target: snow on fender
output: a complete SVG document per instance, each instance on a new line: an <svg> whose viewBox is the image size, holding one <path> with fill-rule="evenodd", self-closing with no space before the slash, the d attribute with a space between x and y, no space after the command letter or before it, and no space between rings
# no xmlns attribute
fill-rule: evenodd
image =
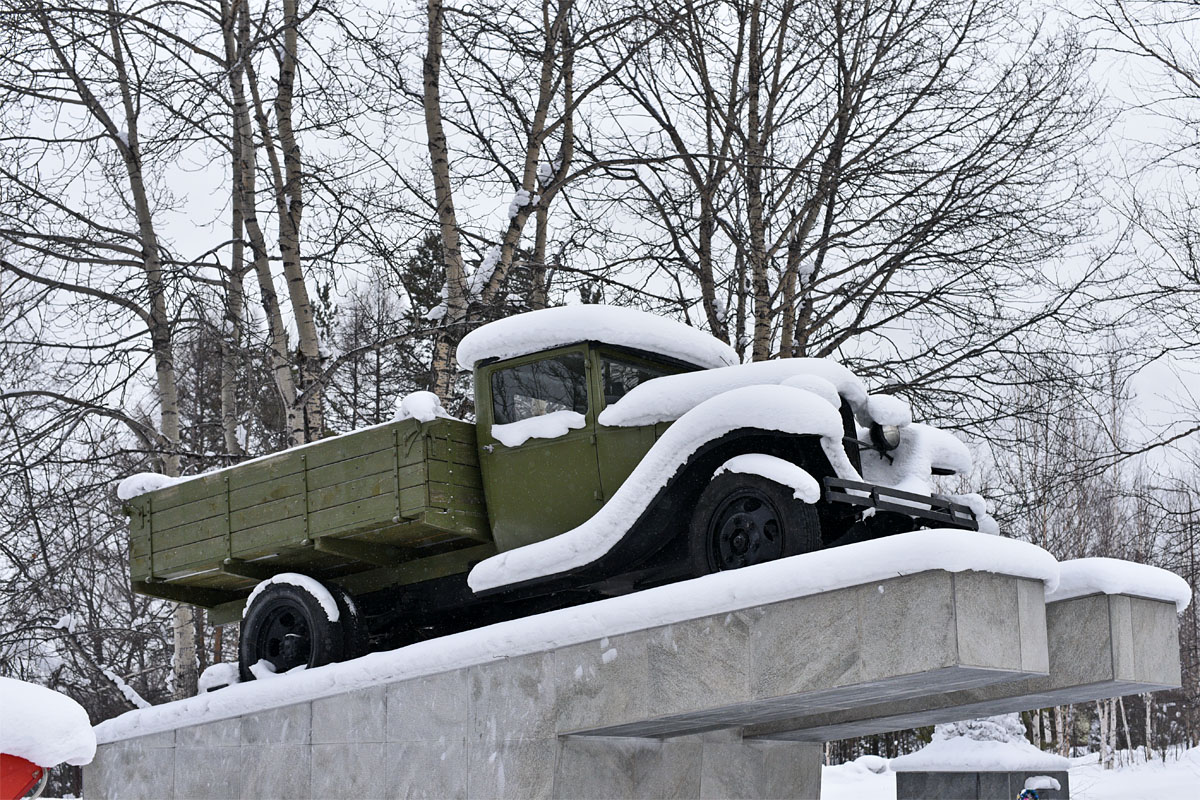
<svg viewBox="0 0 1200 800"><path fill-rule="evenodd" d="M0 753L27 760L41 767L49 768L59 764L84 765L92 762L96 749L96 737L86 711L71 698L47 688L7 677L0 677Z"/></svg>
<svg viewBox="0 0 1200 800"><path fill-rule="evenodd" d="M298 587L311 595L319 604L330 622L337 622L340 618L340 611L336 601L330 592L318 581L310 577L297 573L281 573L259 583L247 598L243 611L244 619L256 599L270 584L286 584Z"/></svg>
<svg viewBox="0 0 1200 800"><path fill-rule="evenodd" d="M468 575L468 584L475 592L554 575L594 563L616 545L662 490L700 447L738 429L753 428L820 437L821 446L838 477L860 480L841 443L843 433L841 416L826 400L805 389L770 384L739 387L702 401L665 431L609 500L593 516L578 527L545 540L517 548L481 561Z"/></svg>
<svg viewBox="0 0 1200 800"><path fill-rule="evenodd" d="M798 465L774 456L758 453L738 455L727 461L714 473L714 477L723 473L753 474L787 487L793 489L793 497L809 504L815 504L821 499L821 486L812 475Z"/></svg>

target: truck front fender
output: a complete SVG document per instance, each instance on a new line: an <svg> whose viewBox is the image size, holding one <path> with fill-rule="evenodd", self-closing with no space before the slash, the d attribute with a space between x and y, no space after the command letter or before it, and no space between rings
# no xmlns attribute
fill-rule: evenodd
<svg viewBox="0 0 1200 800"><path fill-rule="evenodd" d="M520 547L478 563L468 577L468 584L478 594L525 588L537 584L558 584L597 580L624 572L668 543L679 530L680 515L686 520L688 507L719 466L731 457L756 451L801 463L816 476L832 475L853 480L859 478L842 445L843 425L840 415L827 401L804 389L779 385L758 385L735 389L704 401L683 415L663 434L608 502L584 524L547 540Z"/></svg>

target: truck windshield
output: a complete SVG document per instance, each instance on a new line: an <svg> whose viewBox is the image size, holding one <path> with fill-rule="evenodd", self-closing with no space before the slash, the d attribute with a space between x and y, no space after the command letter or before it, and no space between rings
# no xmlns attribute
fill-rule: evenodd
<svg viewBox="0 0 1200 800"><path fill-rule="evenodd" d="M587 387L584 355L580 353L570 353L545 359L494 372L491 378L494 424L505 424L527 418L564 410L572 410L582 414L587 413Z"/></svg>
<svg viewBox="0 0 1200 800"><path fill-rule="evenodd" d="M602 375L605 406L611 405L635 387L651 379L678 372L681 370L659 365L653 365L643 362L628 361L604 356L602 360Z"/></svg>

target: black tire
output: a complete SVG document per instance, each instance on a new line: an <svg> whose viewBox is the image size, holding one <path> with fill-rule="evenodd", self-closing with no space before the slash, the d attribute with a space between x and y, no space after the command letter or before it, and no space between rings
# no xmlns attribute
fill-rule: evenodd
<svg viewBox="0 0 1200 800"><path fill-rule="evenodd" d="M366 626L357 605L350 594L344 589L335 585L327 585L338 605L343 633L343 649L341 660L350 660L365 654L369 651L369 638Z"/></svg>
<svg viewBox="0 0 1200 800"><path fill-rule="evenodd" d="M272 664L276 673L282 673L302 665L312 668L341 660L344 652L344 631L341 619L332 622L318 600L302 587L286 583L273 583L266 586L253 601L242 622L239 649L239 670L242 681L252 680L251 666L264 659Z"/></svg>
<svg viewBox="0 0 1200 800"><path fill-rule="evenodd" d="M739 473L723 473L712 480L701 495L691 521L689 533L689 550L693 574L698 576L752 565L820 549L821 536L819 519L815 507L792 496L794 490L758 475Z"/></svg>

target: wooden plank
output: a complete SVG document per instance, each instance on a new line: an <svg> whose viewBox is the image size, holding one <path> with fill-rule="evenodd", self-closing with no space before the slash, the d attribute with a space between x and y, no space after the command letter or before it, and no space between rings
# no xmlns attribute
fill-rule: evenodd
<svg viewBox="0 0 1200 800"><path fill-rule="evenodd" d="M131 538L130 543L129 552L131 557L140 557L149 556L151 551L149 538Z"/></svg>
<svg viewBox="0 0 1200 800"><path fill-rule="evenodd" d="M438 483L449 484L476 489L482 489L482 477L478 467L465 464L453 464L448 462L436 460L429 460L425 465L429 481Z"/></svg>
<svg viewBox="0 0 1200 800"><path fill-rule="evenodd" d="M130 566L131 578L134 580L141 580L150 576L151 572L150 556L144 556L132 557L130 560Z"/></svg>
<svg viewBox="0 0 1200 800"><path fill-rule="evenodd" d="M223 514L218 516L160 531L156 529L152 542L154 554L170 549L208 538L223 537L228 534L228 524Z"/></svg>
<svg viewBox="0 0 1200 800"><path fill-rule="evenodd" d="M427 464L432 462L420 461L416 463L400 467L397 471L398 486L402 489L416 487L423 487L427 480Z"/></svg>
<svg viewBox="0 0 1200 800"><path fill-rule="evenodd" d="M309 516L310 531L319 531L323 534L329 534L348 529L386 525L391 523L395 514L395 497L391 493L311 512Z"/></svg>
<svg viewBox="0 0 1200 800"><path fill-rule="evenodd" d="M253 460L253 463L243 463L224 472L229 478L229 487L231 492L250 487L261 483L275 480L303 472L303 463L299 457L299 453L293 450L280 452L265 458Z"/></svg>
<svg viewBox="0 0 1200 800"><path fill-rule="evenodd" d="M316 533L325 530L312 518L316 512L358 501L383 496L392 499L392 512L388 516L388 520L395 515L395 504L393 488L394 474L389 471L310 491L308 501L310 520L310 531Z"/></svg>
<svg viewBox="0 0 1200 800"><path fill-rule="evenodd" d="M474 445L444 439L432 438L429 443L428 457L432 460L443 461L467 465L478 465L478 455Z"/></svg>
<svg viewBox="0 0 1200 800"><path fill-rule="evenodd" d="M181 546L155 552L152 560L153 574L157 577L168 577L191 568L207 565L215 567L225 556L227 544L224 536L194 542Z"/></svg>
<svg viewBox="0 0 1200 800"><path fill-rule="evenodd" d="M388 425L343 435L325 440L305 448L301 452L305 455L309 470L354 458L392 446L395 437L392 426ZM405 430L413 430L416 423L412 419L393 424L402 427L402 437Z"/></svg>
<svg viewBox="0 0 1200 800"><path fill-rule="evenodd" d="M476 429L474 424L461 421L442 418L438 418L422 426L423 432L439 438L448 439L470 445L474 447L476 443Z"/></svg>
<svg viewBox="0 0 1200 800"><path fill-rule="evenodd" d="M421 486L405 488L400 490L400 513L402 517L410 518L415 517L428 507L428 500L426 492L426 486Z"/></svg>
<svg viewBox="0 0 1200 800"><path fill-rule="evenodd" d="M155 535L164 530L182 525L193 523L203 519L218 516L224 516L226 512L224 491L222 482L222 491L218 494L207 497L188 503L177 505L165 510L161 510L156 502L150 522Z"/></svg>
<svg viewBox="0 0 1200 800"><path fill-rule="evenodd" d="M155 514L179 506L213 497L224 493L224 473L214 473L187 478L184 482L153 491L144 496L151 500Z"/></svg>
<svg viewBox="0 0 1200 800"><path fill-rule="evenodd" d="M305 499L303 495L297 495L235 511L230 514L230 529L234 532L266 524L278 520L303 515L305 504Z"/></svg>
<svg viewBox="0 0 1200 800"><path fill-rule="evenodd" d="M391 472L395 467L395 452L390 439L376 451L332 464L309 469L307 484L310 490L334 485L381 472Z"/></svg>
<svg viewBox="0 0 1200 800"><path fill-rule="evenodd" d="M482 512L485 508L485 503L482 493L477 490L449 486L442 484L429 484L429 506L450 510L459 509L466 511Z"/></svg>
<svg viewBox="0 0 1200 800"><path fill-rule="evenodd" d="M304 491L304 476L302 472L297 472L292 474L230 490L229 501L230 510L235 511L296 495L301 495Z"/></svg>
<svg viewBox="0 0 1200 800"><path fill-rule="evenodd" d="M230 546L233 557L252 558L272 552L276 552L285 547L297 545L307 537L303 516L296 516L289 518L274 520L261 525L232 532Z"/></svg>

